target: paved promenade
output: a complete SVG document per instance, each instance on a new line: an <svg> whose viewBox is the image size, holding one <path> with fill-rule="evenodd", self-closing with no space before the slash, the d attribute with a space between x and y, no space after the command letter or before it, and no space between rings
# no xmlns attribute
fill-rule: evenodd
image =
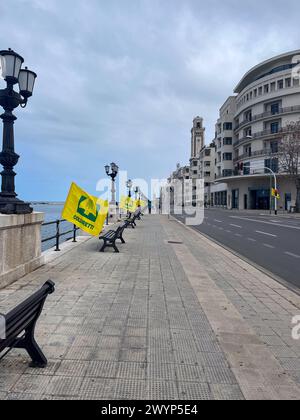
<svg viewBox="0 0 300 420"><path fill-rule="evenodd" d="M146 216L136 230L125 231L126 245L120 245L121 254L98 253L99 241L94 239L84 242L8 288L0 291L0 312L5 312L38 288L49 278L56 282L56 292L49 297L38 326L38 341L49 360L47 370L35 370L28 368L28 357L19 351L14 351L0 362L0 399L195 399L300 399L300 342L292 339L292 317L300 314L300 297L227 251L176 222L162 216Z"/></svg>

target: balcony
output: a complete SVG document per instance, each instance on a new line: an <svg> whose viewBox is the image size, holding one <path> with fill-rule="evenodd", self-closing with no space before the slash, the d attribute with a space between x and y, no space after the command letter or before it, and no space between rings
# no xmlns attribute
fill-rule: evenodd
<svg viewBox="0 0 300 420"><path fill-rule="evenodd" d="M242 122L236 125L235 130L236 131L237 131L243 127L259 120L267 118L279 116L284 114L295 113L300 112L300 106L294 106L290 107L280 108L278 112L272 112L270 111L255 115L250 119L243 120Z"/></svg>
<svg viewBox="0 0 300 420"><path fill-rule="evenodd" d="M286 133L288 129L284 128L280 128L278 131L274 132L270 129L255 133L254 133L250 136L243 137L243 138L238 140L234 143L234 147L236 147L245 142L250 142L256 139L260 139L266 137L276 138L281 137L281 135Z"/></svg>
<svg viewBox="0 0 300 420"><path fill-rule="evenodd" d="M231 175L227 174L220 175L216 177L216 182L220 183L224 182L224 183L231 181L243 179L252 178L270 177L270 172L264 169L259 169L247 168L247 171L243 170L236 170L238 169L233 170L232 174ZM285 172L279 171L275 169L275 172L278 177L286 177L288 176Z"/></svg>
<svg viewBox="0 0 300 420"><path fill-rule="evenodd" d="M262 156L274 156L278 155L278 152L273 152L272 149L261 149L263 150L254 151L250 153L246 153L234 158L234 163L247 159L251 159L255 157Z"/></svg>
<svg viewBox="0 0 300 420"><path fill-rule="evenodd" d="M231 178L235 176L238 176L239 174L240 173L236 170L228 170L228 172L224 172L222 175L218 175L216 176L216 180L227 178Z"/></svg>

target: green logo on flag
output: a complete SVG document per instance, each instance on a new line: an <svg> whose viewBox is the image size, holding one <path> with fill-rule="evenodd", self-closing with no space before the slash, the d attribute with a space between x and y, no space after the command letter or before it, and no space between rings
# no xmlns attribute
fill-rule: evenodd
<svg viewBox="0 0 300 420"><path fill-rule="evenodd" d="M95 223L98 217L100 210L100 205L97 204L95 207L94 201L84 196L82 196L79 201L78 206L77 213L88 220L93 223Z"/></svg>

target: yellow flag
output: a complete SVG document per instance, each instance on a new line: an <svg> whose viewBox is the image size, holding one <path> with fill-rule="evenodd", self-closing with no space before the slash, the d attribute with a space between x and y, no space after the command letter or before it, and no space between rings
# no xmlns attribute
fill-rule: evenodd
<svg viewBox="0 0 300 420"><path fill-rule="evenodd" d="M109 206L108 202L97 198L87 193L74 183L72 183L62 214L62 218L65 219L78 227L84 231L94 236L98 236L101 232L108 213Z"/></svg>
<svg viewBox="0 0 300 420"><path fill-rule="evenodd" d="M139 207L143 208L146 207L146 203L145 202L141 200L137 200L136 203L136 207L138 208Z"/></svg>
<svg viewBox="0 0 300 420"><path fill-rule="evenodd" d="M136 202L130 198L128 197L123 196L121 197L120 208L122 209L130 212L134 212L137 208Z"/></svg>
<svg viewBox="0 0 300 420"><path fill-rule="evenodd" d="M280 199L280 195L278 190L273 188L272 189L272 196L278 199Z"/></svg>

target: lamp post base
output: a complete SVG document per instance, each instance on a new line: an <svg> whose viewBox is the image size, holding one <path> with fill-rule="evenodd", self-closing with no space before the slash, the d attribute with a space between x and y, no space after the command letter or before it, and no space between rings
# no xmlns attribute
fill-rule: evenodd
<svg viewBox="0 0 300 420"><path fill-rule="evenodd" d="M34 211L33 210L30 206L30 203L27 203L17 199L8 199L4 197L1 197L1 193L0 195L0 214L12 215L15 214L17 215L30 214Z"/></svg>

